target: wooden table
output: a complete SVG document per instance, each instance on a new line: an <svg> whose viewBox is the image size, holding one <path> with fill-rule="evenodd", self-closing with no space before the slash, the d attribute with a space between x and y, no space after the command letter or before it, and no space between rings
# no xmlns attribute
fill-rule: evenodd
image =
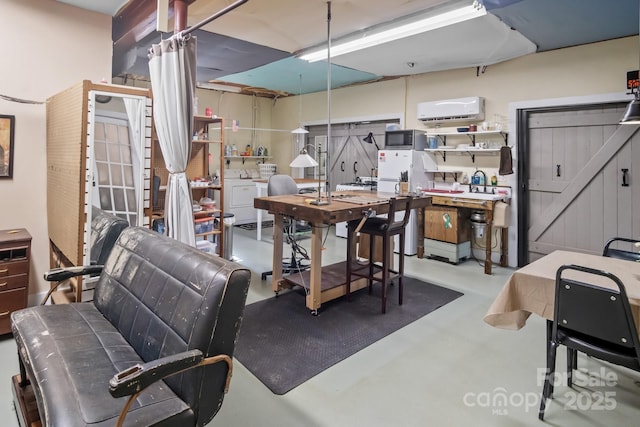
<svg viewBox="0 0 640 427"><path fill-rule="evenodd" d="M485 213L485 250L484 273L491 274L493 262L492 259L492 232L494 211L496 203L503 200L496 198L495 200L483 199L475 199L470 196L461 197L449 196L432 196L432 204L477 210L483 210ZM508 266L508 228L501 228L501 243L499 264L504 267Z"/></svg>
<svg viewBox="0 0 640 427"><path fill-rule="evenodd" d="M272 288L277 293L284 288L290 287L294 284L307 287L306 307L316 314L322 303L339 297L345 294L346 262L323 267L321 263L322 251L322 233L324 226L340 222L361 219L365 211L371 210L378 214L386 214L389 209L389 199L393 194L364 191L344 191L332 197L331 204L318 206L309 203L315 199L314 195L293 195L262 197L254 199L254 208L267 210L274 215L274 238ZM283 244L283 220L285 216L309 222L312 230L311 245L311 268L302 278L302 282L297 282L299 275L294 273L284 278L282 272ZM413 199L418 213L418 236L424 236L424 228L423 213L424 207L431 204L431 198L426 196ZM421 237L418 241L418 257L422 258L424 254L424 243ZM352 290L359 289L362 284L352 285ZM363 204L350 202L345 200L359 201ZM355 252L356 248L347 249ZM367 282L361 279L361 283Z"/></svg>
<svg viewBox="0 0 640 427"><path fill-rule="evenodd" d="M318 189L318 180L309 178L294 178L298 189ZM256 183L257 198L263 196L267 194L268 184L268 179L256 179L252 181ZM263 210L258 208L257 213L257 240L261 241L262 227L262 220ZM324 182L321 182L320 190L324 190Z"/></svg>
<svg viewBox="0 0 640 427"><path fill-rule="evenodd" d="M530 315L534 313L548 320L553 320L555 295L555 275L559 267L566 264L574 264L607 271L617 276L625 286L637 327L640 329L640 263L595 255L565 251L555 251L514 272L492 304L484 318L485 322L495 327L514 330L522 328ZM587 276L583 273L572 271L566 271L566 277L572 278L611 288L613 283L605 279L591 275Z"/></svg>

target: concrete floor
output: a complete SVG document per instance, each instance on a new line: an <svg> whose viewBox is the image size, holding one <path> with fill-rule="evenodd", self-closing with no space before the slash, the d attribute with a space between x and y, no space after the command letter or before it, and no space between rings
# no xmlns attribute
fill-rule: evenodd
<svg viewBox="0 0 640 427"><path fill-rule="evenodd" d="M509 268L495 267L493 275L485 275L481 266L473 259L456 265L413 257L405 257L407 275L463 292L463 296L342 361L282 396L275 395L236 361L230 390L219 413L208 426L242 427L261 426L333 426L536 426L543 425L537 418L541 385L540 372L545 368L545 320L533 315L522 330L513 332L494 328L484 323L482 319L492 301L512 272ZM570 389L561 384L557 385L553 401L548 404L545 423L561 426L636 426L640 417L640 374L581 356L578 361L581 369L576 381L581 385ZM270 278L263 282L259 272L270 270L272 247L269 237L271 229L263 230L267 240L255 241L256 232L236 228L234 232L234 254L239 262L254 271L247 303L272 297ZM0 388L0 416L5 427L17 426L10 389L10 377L19 371L14 341L9 337L0 341L0 380L6 385ZM346 240L336 237L330 228L323 253L323 263L330 263L344 259ZM558 372L565 373L565 353L561 350L558 356Z"/></svg>

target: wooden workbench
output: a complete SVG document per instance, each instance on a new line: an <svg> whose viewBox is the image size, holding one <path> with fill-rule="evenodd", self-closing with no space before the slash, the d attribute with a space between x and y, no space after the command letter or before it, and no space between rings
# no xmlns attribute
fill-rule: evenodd
<svg viewBox="0 0 640 427"><path fill-rule="evenodd" d="M389 199L393 194L364 191L346 191L334 196L330 204L318 206L309 203L316 198L311 195L290 195L254 198L254 208L267 210L274 215L274 238L272 288L277 293L284 288L290 287L295 279L292 275L285 279L282 273L283 245L283 220L285 216L309 222L312 230L311 245L311 268L303 285L307 290L306 305L315 315L322 303L344 295L345 291L346 266L344 262L323 267L321 263L322 249L322 233L324 226L362 218L365 211L373 211L377 214L386 214L389 209ZM431 197L423 196L414 199L414 206L418 214L418 236L424 236L423 209L431 203ZM424 239L418 239L417 256L422 258L424 254ZM352 291L363 286L359 284L352 284ZM355 247L347 249L355 252Z"/></svg>
<svg viewBox="0 0 640 427"><path fill-rule="evenodd" d="M492 233L493 217L495 205L499 200L480 200L469 198L465 198L442 196L432 196L432 205L438 205L451 206L476 210L483 210L485 214L486 229L485 236L485 251L484 274L492 274ZM508 248L508 228L501 228L501 239L500 266L506 267L508 264L507 260Z"/></svg>

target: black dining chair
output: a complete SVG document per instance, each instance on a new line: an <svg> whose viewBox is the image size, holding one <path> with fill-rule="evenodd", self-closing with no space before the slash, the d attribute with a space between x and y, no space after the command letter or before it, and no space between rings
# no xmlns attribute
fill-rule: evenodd
<svg viewBox="0 0 640 427"><path fill-rule="evenodd" d="M351 281L354 277L367 278L371 294L373 282L380 282L382 286L382 313L386 313L387 285L393 278L397 278L398 284L398 303L402 305L403 292L404 260L405 231L410 215L413 200L411 196L396 198L391 197L389 211L386 217L372 217L365 220L359 231L369 235L369 262L364 266L354 266L351 247L357 229L360 225L361 220L348 221L347 248L346 298L350 301L351 287ZM398 270L394 271L391 267L391 253L393 237L399 235L399 247ZM382 266L375 265L374 249L376 240L375 236L380 236L382 240ZM401 213L400 218L396 219L396 213Z"/></svg>
<svg viewBox="0 0 640 427"><path fill-rule="evenodd" d="M607 241L604 247L602 256L615 258L632 261L640 261L640 253L638 250L634 251L633 248L634 245L640 243L640 240L621 237L614 237ZM620 248L620 243L627 248ZM617 247L611 247L615 244Z"/></svg>
<svg viewBox="0 0 640 427"><path fill-rule="evenodd" d="M573 370L576 369L576 356L579 351L593 357L640 372L640 344L637 330L623 283L615 275L603 271L576 265L564 265L557 270L556 280L554 316L551 328L551 333L547 345L547 367L538 418L543 421L547 398L552 397L554 386L551 380L554 378L557 348L561 345L567 347L567 383L571 387ZM587 282L587 278L591 280L599 279L599 283L606 282L611 284L611 288L607 288ZM580 274L580 280L574 279L576 272ZM568 272L572 272L572 278L567 277Z"/></svg>

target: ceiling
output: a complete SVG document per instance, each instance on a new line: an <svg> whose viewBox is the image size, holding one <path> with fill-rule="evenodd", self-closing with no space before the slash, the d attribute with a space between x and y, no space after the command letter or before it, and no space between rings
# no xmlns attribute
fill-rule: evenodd
<svg viewBox="0 0 640 427"><path fill-rule="evenodd" d="M485 16L370 48L331 58L331 84L333 88L399 76L460 68L473 67L481 74L490 65L532 53L629 36L639 34L639 0L480 0L488 12ZM390 8L388 0L332 0L331 5L331 21L327 23L327 2L323 0L250 0L243 5L197 30L197 82L219 82L240 88L246 93L254 93L265 96L282 96L327 90L327 61L310 63L300 59L295 55L314 46L326 46L329 29L333 46L341 39L353 34L360 35L373 27L392 21L400 21L411 14L434 13L459 5L469 5L473 0L398 0ZM130 75L148 77L147 48L171 34L156 31L156 2L147 0L56 0L61 2L113 16L114 50L114 76ZM189 3L187 26L193 26L231 4L234 0L184 0Z"/></svg>

